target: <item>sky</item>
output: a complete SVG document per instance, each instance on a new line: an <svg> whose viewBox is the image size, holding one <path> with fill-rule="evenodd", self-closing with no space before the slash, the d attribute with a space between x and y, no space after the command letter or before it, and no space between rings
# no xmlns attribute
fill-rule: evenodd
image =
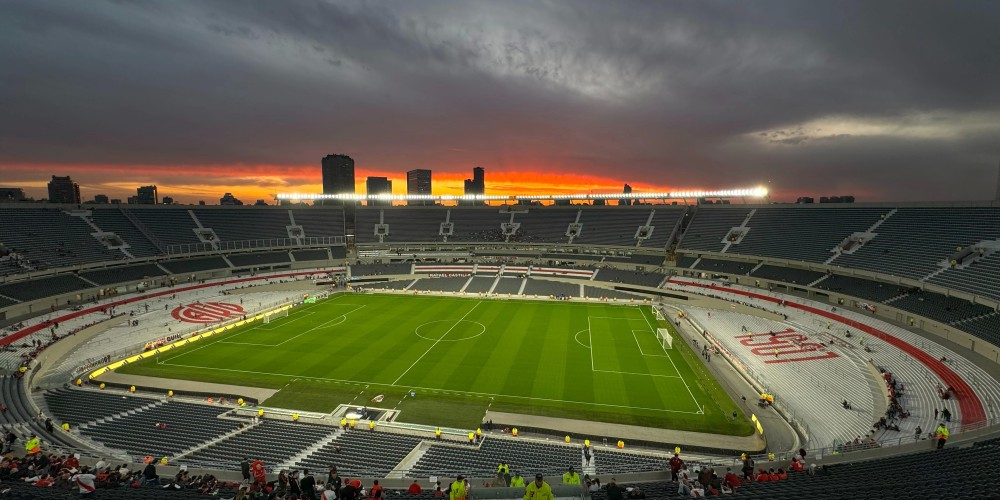
<svg viewBox="0 0 1000 500"><path fill-rule="evenodd" d="M405 192L405 171L416 168L432 169L436 194L459 194L474 165L486 168L487 194L616 192L627 182L637 190L705 189L766 185L775 200L849 194L861 201L993 200L1000 154L1000 2L993 0L950 2L916 0L660 1L395 1L363 2L239 0L186 1L108 0L6 0L0 3L0 186L18 186L40 199L50 175L72 175L88 199L99 193L126 198L139 185L152 184L179 201L214 200L229 191L245 201L272 197L275 192L321 192L320 158L334 152L355 158L359 193L366 175L389 176L397 193Z"/></svg>

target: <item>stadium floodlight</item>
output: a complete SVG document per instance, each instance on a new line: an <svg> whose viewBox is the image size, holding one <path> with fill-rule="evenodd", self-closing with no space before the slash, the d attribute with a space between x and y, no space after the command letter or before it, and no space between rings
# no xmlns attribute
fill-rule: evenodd
<svg viewBox="0 0 1000 500"><path fill-rule="evenodd" d="M366 194L344 193L334 194L280 193L274 196L278 201L317 201L328 200L351 201L439 201L443 202L458 201L534 201L577 200L664 199L731 198L763 198L769 195L765 187L759 187L711 191L697 190L662 192L602 193L510 195L463 194L463 195L410 195L383 193L377 194Z"/></svg>

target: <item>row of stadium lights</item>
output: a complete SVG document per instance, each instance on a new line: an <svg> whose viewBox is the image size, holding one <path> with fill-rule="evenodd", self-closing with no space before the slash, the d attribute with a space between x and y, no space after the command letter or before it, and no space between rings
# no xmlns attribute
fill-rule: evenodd
<svg viewBox="0 0 1000 500"><path fill-rule="evenodd" d="M681 199L704 198L764 198L769 193L765 187L711 191L652 192L642 193L617 193L556 195L438 195L356 194L322 194L278 193L275 199L300 201L307 200L330 200L353 201L378 200L385 201L501 201L546 200L645 199Z"/></svg>

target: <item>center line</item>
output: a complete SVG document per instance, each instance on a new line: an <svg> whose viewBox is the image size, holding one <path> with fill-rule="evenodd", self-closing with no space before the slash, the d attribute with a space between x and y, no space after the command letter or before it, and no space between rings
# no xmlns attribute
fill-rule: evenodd
<svg viewBox="0 0 1000 500"><path fill-rule="evenodd" d="M462 317L436 341L405 371L390 385L395 385L428 353L460 323L483 302L480 301Z"/></svg>

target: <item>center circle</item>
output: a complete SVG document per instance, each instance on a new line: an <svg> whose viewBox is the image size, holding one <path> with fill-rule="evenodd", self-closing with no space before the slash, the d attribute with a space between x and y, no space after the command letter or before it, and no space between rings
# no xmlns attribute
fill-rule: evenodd
<svg viewBox="0 0 1000 500"><path fill-rule="evenodd" d="M487 328L481 323L467 320L461 320L457 322L453 320L436 320L419 325L415 330L415 334L419 337L433 341L457 341L468 340L482 335Z"/></svg>

